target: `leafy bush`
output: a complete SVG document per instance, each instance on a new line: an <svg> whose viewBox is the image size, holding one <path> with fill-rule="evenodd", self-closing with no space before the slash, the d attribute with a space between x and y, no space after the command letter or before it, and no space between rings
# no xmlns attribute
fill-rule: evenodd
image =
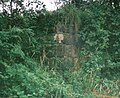
<svg viewBox="0 0 120 98"><path fill-rule="evenodd" d="M26 10L21 7L20 10L24 12L21 12L14 9L13 13L9 14L9 12L1 12L0 15L0 77L0 97L3 98L83 98L89 98L111 96L120 97L119 93L120 87L120 41L120 13L118 8L114 4L115 8L109 5L110 4L109 0L104 2L105 4L102 3L102 1L97 1L90 0L89 2L82 0L80 5L80 7L68 3L56 11L49 12L44 9L35 11L31 9L32 10ZM56 56L54 52L56 48L53 41L53 33L55 33L55 27L58 22L62 19L64 23L67 18L67 27L71 21L71 14L74 21L74 18L80 24L78 28L79 30L76 32L79 37L78 42L80 44L79 51L80 62L79 64L80 68L77 70L71 70L72 64L65 63L60 58ZM13 15L15 17L10 17Z"/></svg>

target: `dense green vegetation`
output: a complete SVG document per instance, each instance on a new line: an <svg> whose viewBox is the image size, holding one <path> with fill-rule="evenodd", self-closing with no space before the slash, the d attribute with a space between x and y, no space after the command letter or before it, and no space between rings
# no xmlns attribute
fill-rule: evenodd
<svg viewBox="0 0 120 98"><path fill-rule="evenodd" d="M22 0L17 0L20 2L13 0L7 1L1 0L1 3L3 11L0 14L0 98L95 98L113 98L109 96L114 96L114 98L120 98L120 0L90 0L86 1L82 0L74 0L70 3L63 0L61 1L66 2L64 6L57 10L52 12L46 11L44 7L43 3L37 2L32 2L29 4L36 3L38 8L39 5L43 9L35 10L31 9L27 10L24 6ZM80 24L79 26L79 30L76 32L79 37L79 54L80 64L79 62L80 69L71 69L71 65L62 63L59 58L55 56L54 51L55 48L54 43L53 36L55 33L55 27L58 22L72 16L72 15L76 17ZM4 5L9 2L10 6L9 9ZM12 4L18 5L13 9ZM55 63L51 63L53 59ZM51 61L51 57L53 58Z"/></svg>

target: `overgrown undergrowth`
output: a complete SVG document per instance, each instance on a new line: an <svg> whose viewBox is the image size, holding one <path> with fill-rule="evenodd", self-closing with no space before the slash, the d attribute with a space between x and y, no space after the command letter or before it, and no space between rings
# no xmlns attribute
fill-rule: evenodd
<svg viewBox="0 0 120 98"><path fill-rule="evenodd" d="M101 1L96 1L88 4L84 2L79 8L74 5L69 5L64 6L56 11L49 12L44 9L35 11L31 9L32 10L27 10L20 7L21 11L17 9L12 11L10 15L7 11L0 13L0 98L119 98L120 96L120 27L120 15L119 10L116 5L115 8L109 5L109 1L104 2L105 4ZM77 18L80 28L77 32L72 32L79 36L78 44L80 44L78 53L80 61L79 64L79 69L76 70L75 66L64 63L59 57L55 56L54 51L53 33L55 33L55 25L61 21L64 22L69 26L70 20L72 14L74 24L74 18L78 17ZM47 47L48 44L51 47ZM11 3L16 3L15 1Z"/></svg>

